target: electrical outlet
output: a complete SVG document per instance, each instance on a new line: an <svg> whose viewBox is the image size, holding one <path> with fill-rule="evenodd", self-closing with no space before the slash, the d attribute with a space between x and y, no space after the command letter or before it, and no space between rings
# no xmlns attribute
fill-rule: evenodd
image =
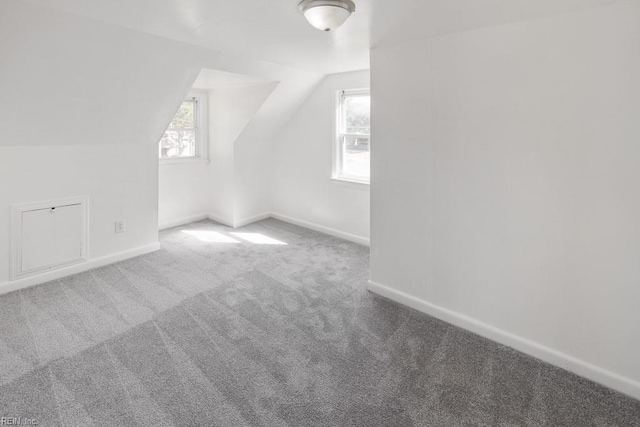
<svg viewBox="0 0 640 427"><path fill-rule="evenodd" d="M116 234L120 234L125 232L125 220L115 221L115 232Z"/></svg>

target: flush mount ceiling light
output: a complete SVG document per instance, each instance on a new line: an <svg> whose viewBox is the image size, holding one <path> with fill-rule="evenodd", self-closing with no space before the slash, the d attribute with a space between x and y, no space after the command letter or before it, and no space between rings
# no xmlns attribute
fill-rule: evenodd
<svg viewBox="0 0 640 427"><path fill-rule="evenodd" d="M344 23L355 10L355 3L351 0L303 0L298 4L305 17L312 26L323 31L330 31L339 27Z"/></svg>

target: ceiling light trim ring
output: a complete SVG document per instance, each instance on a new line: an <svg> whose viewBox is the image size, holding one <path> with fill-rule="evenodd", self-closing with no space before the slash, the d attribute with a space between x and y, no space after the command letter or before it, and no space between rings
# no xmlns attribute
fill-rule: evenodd
<svg viewBox="0 0 640 427"><path fill-rule="evenodd" d="M299 4L299 8L303 13L312 8L320 6L332 6L341 8L347 10L350 14L355 12L355 3L351 0L302 0Z"/></svg>

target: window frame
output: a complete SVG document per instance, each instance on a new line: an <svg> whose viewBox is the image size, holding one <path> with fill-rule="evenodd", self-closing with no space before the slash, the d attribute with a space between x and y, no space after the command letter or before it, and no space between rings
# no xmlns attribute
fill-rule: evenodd
<svg viewBox="0 0 640 427"><path fill-rule="evenodd" d="M335 108L333 144L333 154L331 179L344 182L360 185L369 186L371 181L370 178L364 178L360 176L348 175L343 172L343 151L344 137L353 136L368 136L370 146L371 148L371 131L368 135L358 134L351 134L342 132L345 127L344 118L344 99L349 96L371 96L370 88L356 88L358 89L338 90L335 94L334 104Z"/></svg>
<svg viewBox="0 0 640 427"><path fill-rule="evenodd" d="M181 105L185 102L194 102L194 128L180 128L180 130L191 130L195 132L195 156L176 157L166 158L160 157L160 149L158 145L159 154L158 159L161 164L165 164L191 162L208 161L208 145L206 142L207 128L205 120L208 108L207 94L193 91L189 93L187 97L183 100L171 119L172 122ZM163 136L168 129L169 123L163 132ZM162 135L157 144L159 145L162 139Z"/></svg>

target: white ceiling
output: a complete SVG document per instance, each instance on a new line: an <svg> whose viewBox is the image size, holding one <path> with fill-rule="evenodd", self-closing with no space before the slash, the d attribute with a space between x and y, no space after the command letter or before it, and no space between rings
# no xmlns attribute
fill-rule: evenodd
<svg viewBox="0 0 640 427"><path fill-rule="evenodd" d="M330 33L324 33L309 26L297 9L298 0L24 0L31 3L83 16L104 22L216 50L227 50L249 57L317 72L323 74L369 68L369 47L377 45L523 20L618 2L623 0L355 0L357 10L342 28Z"/></svg>
<svg viewBox="0 0 640 427"><path fill-rule="evenodd" d="M202 89L209 90L234 87L260 84L272 81L260 78L241 74L226 72L218 70L202 69L199 75L193 85L193 89Z"/></svg>

